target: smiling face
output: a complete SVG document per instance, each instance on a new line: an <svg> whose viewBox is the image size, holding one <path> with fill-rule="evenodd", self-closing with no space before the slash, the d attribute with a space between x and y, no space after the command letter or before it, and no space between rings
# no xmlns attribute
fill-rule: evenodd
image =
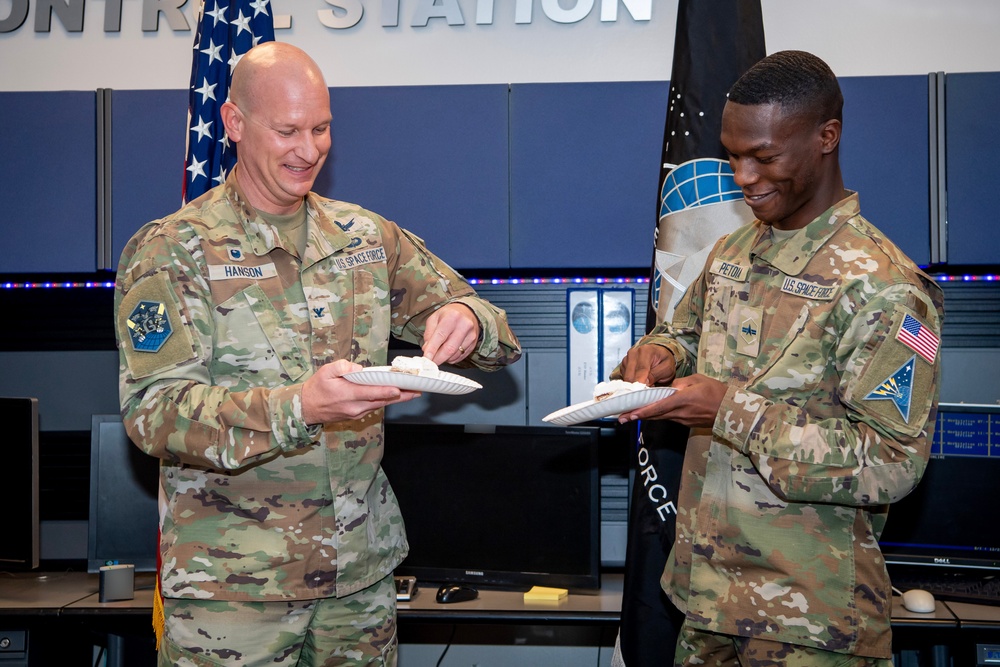
<svg viewBox="0 0 1000 667"><path fill-rule="evenodd" d="M844 194L837 153L840 135L840 120L818 122L812 114L794 114L778 104L745 105L727 102L723 111L721 141L727 152L736 183L743 191L744 199L758 219L780 229L801 229L842 198Z"/></svg>
<svg viewBox="0 0 1000 667"><path fill-rule="evenodd" d="M224 105L223 116L230 139L238 144L237 180L249 203L259 210L274 214L287 214L296 211L311 188L331 148L331 116L329 92L315 63L301 52L278 46L256 54L257 47L243 58L254 56L249 62L240 61L242 79L239 83L235 73L232 99Z"/></svg>

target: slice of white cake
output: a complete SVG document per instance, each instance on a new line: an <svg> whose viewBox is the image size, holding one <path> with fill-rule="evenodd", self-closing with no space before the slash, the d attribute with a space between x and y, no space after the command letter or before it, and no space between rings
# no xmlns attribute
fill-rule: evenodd
<svg viewBox="0 0 1000 667"><path fill-rule="evenodd" d="M431 359L424 357L412 357L398 356L392 361L391 370L395 372L399 372L427 377L437 377L439 374L438 366Z"/></svg>
<svg viewBox="0 0 1000 667"><path fill-rule="evenodd" d="M620 380L609 380L597 384L594 389L593 395L595 401L602 401L617 395L628 393L639 390L647 389L648 386L639 382L628 382Z"/></svg>

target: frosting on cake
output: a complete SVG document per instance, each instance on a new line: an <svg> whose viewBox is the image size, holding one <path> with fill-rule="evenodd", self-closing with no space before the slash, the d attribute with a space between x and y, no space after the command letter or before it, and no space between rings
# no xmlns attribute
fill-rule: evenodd
<svg viewBox="0 0 1000 667"><path fill-rule="evenodd" d="M648 386L639 382L628 382L620 380L610 380L598 383L595 387L593 394L596 401L605 400L614 396L648 388Z"/></svg>
<svg viewBox="0 0 1000 667"><path fill-rule="evenodd" d="M438 376L439 370L437 364L428 358L424 357L412 357L398 356L392 360L391 369L392 371L424 376L434 377Z"/></svg>

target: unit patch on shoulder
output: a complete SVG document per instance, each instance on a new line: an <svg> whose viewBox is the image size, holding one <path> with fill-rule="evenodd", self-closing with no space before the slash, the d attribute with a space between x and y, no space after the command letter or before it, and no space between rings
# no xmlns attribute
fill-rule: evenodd
<svg viewBox="0 0 1000 667"><path fill-rule="evenodd" d="M937 335L913 316L906 314L896 335L896 339L919 354L922 358L930 364L934 363L940 342Z"/></svg>
<svg viewBox="0 0 1000 667"><path fill-rule="evenodd" d="M172 333L172 326L164 304L156 301L140 301L135 307L125 323L128 327L133 349L140 352L158 352Z"/></svg>
<svg viewBox="0 0 1000 667"><path fill-rule="evenodd" d="M884 380L866 396L864 400L889 400L893 402L905 422L909 423L909 418L911 398L911 391L916 361L916 355L914 355L896 371Z"/></svg>

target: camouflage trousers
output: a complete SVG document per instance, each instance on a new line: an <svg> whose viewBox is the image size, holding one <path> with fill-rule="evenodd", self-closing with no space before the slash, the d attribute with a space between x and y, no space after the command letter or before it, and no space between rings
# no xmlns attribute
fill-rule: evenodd
<svg viewBox="0 0 1000 667"><path fill-rule="evenodd" d="M395 667L397 656L396 610L395 586L391 575L374 585L348 597L272 602L244 602L186 599L164 599L165 629L158 657L158 667L248 667L262 665L275 665L303 667Z"/></svg>
<svg viewBox="0 0 1000 667"><path fill-rule="evenodd" d="M800 667L892 667L892 660L856 656L766 640L711 633L692 629L685 624L681 628L674 659L674 667Z"/></svg>

